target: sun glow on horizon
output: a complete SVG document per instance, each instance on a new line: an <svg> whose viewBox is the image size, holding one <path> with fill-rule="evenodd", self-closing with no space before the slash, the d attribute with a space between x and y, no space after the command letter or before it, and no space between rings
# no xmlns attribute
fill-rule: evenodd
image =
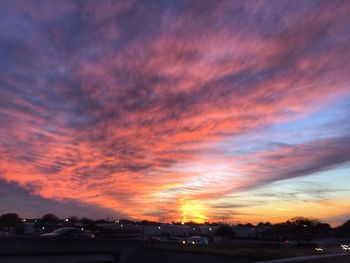
<svg viewBox="0 0 350 263"><path fill-rule="evenodd" d="M205 216L205 213L206 209L204 205L197 200L184 200L183 204L181 205L182 217L181 221L184 222L192 221L196 223L203 223L207 221L208 217Z"/></svg>

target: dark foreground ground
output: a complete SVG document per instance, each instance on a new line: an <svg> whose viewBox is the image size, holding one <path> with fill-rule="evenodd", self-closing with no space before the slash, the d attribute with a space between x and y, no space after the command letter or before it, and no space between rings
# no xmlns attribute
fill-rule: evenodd
<svg viewBox="0 0 350 263"><path fill-rule="evenodd" d="M316 262L323 263L350 263L350 254L339 254L339 252L330 250L324 253L315 253L314 248L309 247L305 248L295 247L282 247L272 243L262 242L256 243L235 241L218 244L214 243L207 246L192 246L172 244L145 244L140 241L132 240L98 239L89 240L85 239L72 239L40 238L36 237L26 238L14 237L16 238L0 238L0 263L93 263L137 263L142 262L149 263L197 263L207 263L211 262L224 263L228 262L237 263L244 263L261 261L282 258L309 256L318 256L322 258L316 258L306 259L302 261L286 261L286 263L312 263ZM338 253L336 257L332 255Z"/></svg>
<svg viewBox="0 0 350 263"><path fill-rule="evenodd" d="M127 261L127 263L138 263L142 262L149 263L207 263L248 263L253 261L250 260L228 256L209 254L195 253L191 252L171 251L142 248L138 251L130 256Z"/></svg>
<svg viewBox="0 0 350 263"><path fill-rule="evenodd" d="M258 262L265 263L350 263L350 255L342 254L329 254L306 256L301 256L268 260L257 259L257 255L255 253L244 255L248 258L243 258L239 256L214 254L204 252L180 251L149 248L142 248L130 256L126 261L126 263L137 263L141 262L148 263L214 263L249 263ZM259 258L266 257L267 256L263 256Z"/></svg>

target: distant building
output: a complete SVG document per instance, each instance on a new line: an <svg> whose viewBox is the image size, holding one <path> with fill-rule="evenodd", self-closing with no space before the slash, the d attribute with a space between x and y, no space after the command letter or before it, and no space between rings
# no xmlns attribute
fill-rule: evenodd
<svg viewBox="0 0 350 263"><path fill-rule="evenodd" d="M25 221L27 222L23 222L23 234L26 235L34 235L36 233L35 228L35 223L30 221Z"/></svg>
<svg viewBox="0 0 350 263"><path fill-rule="evenodd" d="M176 236L188 236L191 232L192 231L191 226L186 226L172 225L163 224L159 225L145 225L141 226L145 237L150 236L159 236L163 235Z"/></svg>
<svg viewBox="0 0 350 263"><path fill-rule="evenodd" d="M193 225L195 226L187 225L179 225L165 224L143 225L139 225L123 224L117 223L115 224L108 224L98 225L100 228L112 230L116 233L126 233L130 232L137 233L135 232L141 233L142 237L161 236L172 236L176 237L193 236L212 236L216 228L217 227L212 227L208 225Z"/></svg>
<svg viewBox="0 0 350 263"><path fill-rule="evenodd" d="M262 234L263 233L270 229L270 227L268 226L241 226L239 225L232 228L235 233L235 237L240 238L260 238Z"/></svg>

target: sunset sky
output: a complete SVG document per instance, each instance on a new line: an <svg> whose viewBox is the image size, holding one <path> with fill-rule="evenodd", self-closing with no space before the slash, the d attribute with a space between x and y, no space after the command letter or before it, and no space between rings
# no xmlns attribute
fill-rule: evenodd
<svg viewBox="0 0 350 263"><path fill-rule="evenodd" d="M38 217L50 212L62 217L74 215L98 219L107 217L171 221L203 221L256 222L262 221L279 222L295 216L314 217L336 225L350 218L350 1L278 1L203 1L148 1L26 1L0 0L0 213L15 212L24 217Z"/></svg>

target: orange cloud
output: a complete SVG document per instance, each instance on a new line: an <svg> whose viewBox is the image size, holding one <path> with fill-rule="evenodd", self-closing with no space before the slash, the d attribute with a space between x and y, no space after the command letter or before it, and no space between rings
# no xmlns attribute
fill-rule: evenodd
<svg viewBox="0 0 350 263"><path fill-rule="evenodd" d="M217 146L232 139L257 134L264 128L305 118L349 94L348 83L348 3L312 4L305 7L288 3L274 3L272 7L262 4L221 2L196 4L191 2L171 5L157 3L149 6L131 1L127 4L107 2L99 6L90 1L83 7L78 4L66 2L43 6L40 10L32 3L1 4L8 14L0 19L4 29L0 36L0 49L5 50L0 63L0 154L0 180L17 184L35 195L56 200L74 199L136 218L156 218L209 220L217 210L205 203L211 203L225 195L283 179L302 176L346 163L350 158L347 152L348 136L337 136L327 139L311 138L306 142L253 152L248 155L232 154L230 149ZM310 11L318 10L318 16L309 16ZM248 137L242 144L249 144Z"/></svg>

